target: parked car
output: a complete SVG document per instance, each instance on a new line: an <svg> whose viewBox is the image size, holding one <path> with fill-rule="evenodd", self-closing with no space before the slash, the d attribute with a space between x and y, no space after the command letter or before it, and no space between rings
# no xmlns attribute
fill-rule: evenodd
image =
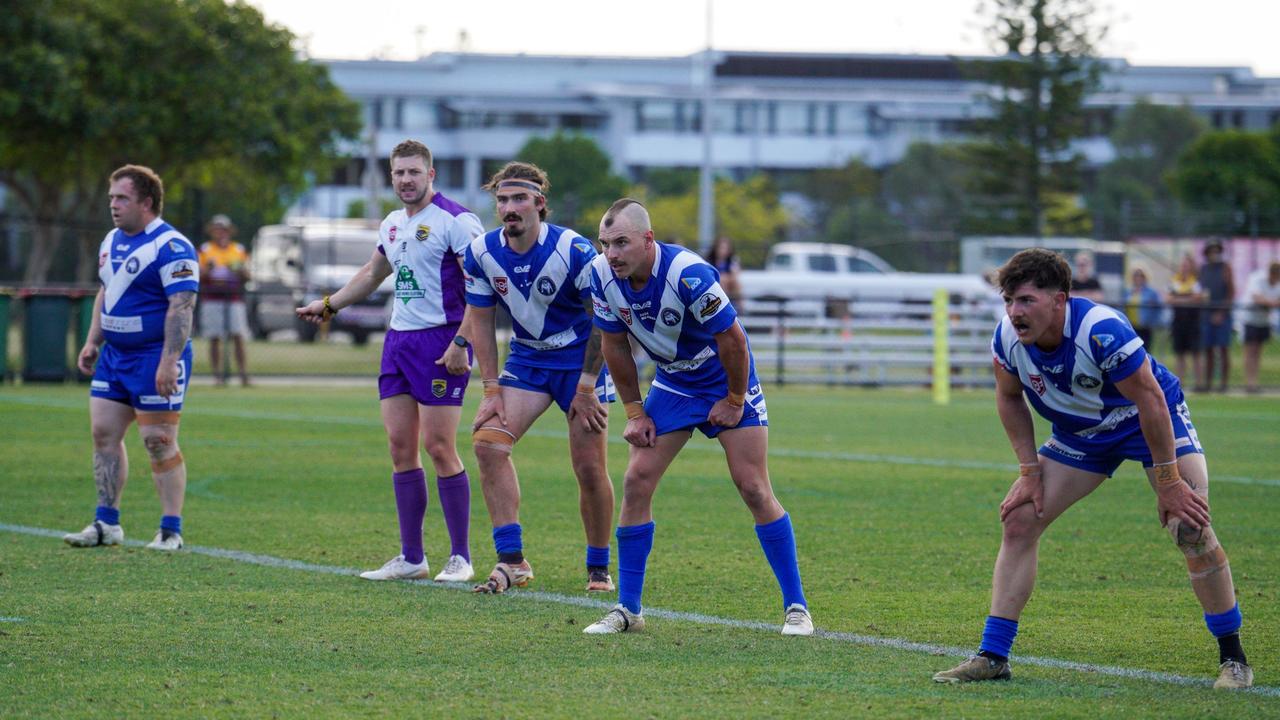
<svg viewBox="0 0 1280 720"><path fill-rule="evenodd" d="M377 242L377 224L362 220L321 219L262 227L255 237L251 254L248 313L254 337L264 338L276 330L295 329L303 342L315 340L318 326L297 319L294 308L339 290L369 260ZM330 329L349 333L356 344L365 344L371 332L386 329L394 293L394 278L389 276L369 298L345 308L330 321Z"/></svg>
<svg viewBox="0 0 1280 720"><path fill-rule="evenodd" d="M769 251L765 265L765 271L787 271L841 274L866 273L891 273L896 271L890 264L871 251L849 245L805 242L784 242L774 245Z"/></svg>

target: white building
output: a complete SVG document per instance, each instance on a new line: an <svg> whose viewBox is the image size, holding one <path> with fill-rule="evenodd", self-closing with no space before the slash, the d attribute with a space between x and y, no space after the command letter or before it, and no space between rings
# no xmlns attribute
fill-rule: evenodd
<svg viewBox="0 0 1280 720"><path fill-rule="evenodd" d="M391 148L406 137L423 140L434 152L438 189L474 208L487 203L479 188L490 171L511 159L530 136L551 134L558 129L580 131L594 138L611 157L618 172L639 180L649 168L698 167L703 157L702 107L705 54L664 58L547 56L436 53L416 61L326 61L336 85L363 104L373 147L351 147L351 161L302 199L294 212L307 215L343 216L350 202L367 196L361 184L369 157L377 160L377 183L385 184L385 161ZM711 155L716 170L740 176L759 170L781 173L839 166L855 157L877 168L894 163L914 141L937 142L963 138L986 111L980 84L966 78L957 59L944 56L715 52ZM1091 136L1079 145L1091 164L1105 164L1112 156L1106 136L1117 112L1143 97L1160 104L1186 104L1215 127L1261 129L1280 121L1280 78L1259 78L1243 67L1142 67L1109 60L1103 89L1088 100Z"/></svg>

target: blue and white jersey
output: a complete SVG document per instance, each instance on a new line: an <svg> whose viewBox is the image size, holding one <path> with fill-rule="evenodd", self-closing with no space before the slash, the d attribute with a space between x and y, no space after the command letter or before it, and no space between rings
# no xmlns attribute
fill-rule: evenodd
<svg viewBox="0 0 1280 720"><path fill-rule="evenodd" d="M484 231L478 217L464 207L437 192L425 208L410 217L404 208L389 213L380 226L378 249L393 266L395 293L390 328L399 331L425 329L461 322L465 307L463 273L458 263L470 242Z"/></svg>
<svg viewBox="0 0 1280 720"><path fill-rule="evenodd" d="M1179 380L1146 352L1141 341L1126 318L1112 308L1081 298L1071 298L1067 307L1062 342L1053 352L1044 352L1034 345L1023 345L1017 338L1011 322L1007 316L997 325L992 342L993 354L1004 370L1019 377L1026 396L1038 413L1052 423L1054 433L1101 440L1123 436L1138 429L1138 408L1114 386L1148 363L1171 408L1183 400Z"/></svg>
<svg viewBox="0 0 1280 720"><path fill-rule="evenodd" d="M199 292L199 263L195 247L187 238L160 218L156 218L139 233L131 236L118 229L109 232L101 243L99 255L99 277L104 287L102 311L100 321L105 341L118 349L130 350L163 348L164 326L170 295L184 291Z"/></svg>
<svg viewBox="0 0 1280 720"><path fill-rule="evenodd" d="M737 321L736 312L718 281L719 273L698 255L676 245L655 243L657 250L651 276L643 289L633 291L629 281L618 279L602 254L591 265L591 285L595 323L605 332L629 332L641 345L659 368L653 385L684 394L693 394L699 389L727 387L727 376L718 356L715 335L728 329ZM752 357L750 371L754 376L754 361Z"/></svg>
<svg viewBox="0 0 1280 720"><path fill-rule="evenodd" d="M474 239L467 249L464 263L467 304L479 307L491 307L500 302L512 317L514 333L511 342L511 356L531 366L547 369L580 369L583 364L585 348L593 325L584 305L590 296L589 271L591 262L597 255L591 243L570 229L542 222L538 240L526 253L520 254L510 248L501 228Z"/></svg>

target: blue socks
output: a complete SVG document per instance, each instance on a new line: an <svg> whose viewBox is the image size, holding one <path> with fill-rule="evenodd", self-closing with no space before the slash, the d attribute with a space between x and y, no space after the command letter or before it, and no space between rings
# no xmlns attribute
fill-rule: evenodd
<svg viewBox="0 0 1280 720"><path fill-rule="evenodd" d="M181 516L165 515L161 517L160 530L176 534L181 534Z"/></svg>
<svg viewBox="0 0 1280 720"><path fill-rule="evenodd" d="M119 509L105 506L97 506L95 513L95 520L99 521L107 525L119 525Z"/></svg>
<svg viewBox="0 0 1280 720"><path fill-rule="evenodd" d="M789 515L785 512L782 517L770 523L755 526L755 530L765 555L773 571L781 589L784 609L796 604L808 607L804 596L798 564L794 533Z"/></svg>
<svg viewBox="0 0 1280 720"><path fill-rule="evenodd" d="M1009 657L1013 643L1016 637L1018 628L1018 621L990 615L987 618L979 650L983 654L1005 660Z"/></svg>
<svg viewBox="0 0 1280 720"><path fill-rule="evenodd" d="M1238 632L1242 625L1242 615L1238 603L1226 612L1214 615L1205 612L1204 618L1207 627L1216 639Z"/></svg>
<svg viewBox="0 0 1280 720"><path fill-rule="evenodd" d="M647 558L652 549L655 529L654 521L645 524L625 527L620 526L615 530L619 552L619 563L618 602L633 613L641 613L641 602Z"/></svg>
<svg viewBox="0 0 1280 720"><path fill-rule="evenodd" d="M603 568L607 571L610 561L610 549L608 546L602 547L595 547L588 545L586 549L586 566L588 570L595 568Z"/></svg>
<svg viewBox="0 0 1280 720"><path fill-rule="evenodd" d="M500 559L506 562L503 556L510 556L521 555L521 560L515 560L516 564L521 561L523 548L522 537L522 526L518 523L512 523L507 525L493 528L492 535L495 549Z"/></svg>

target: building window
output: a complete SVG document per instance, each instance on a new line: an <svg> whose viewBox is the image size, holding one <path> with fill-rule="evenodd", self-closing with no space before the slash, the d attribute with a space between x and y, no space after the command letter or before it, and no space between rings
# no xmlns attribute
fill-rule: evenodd
<svg viewBox="0 0 1280 720"><path fill-rule="evenodd" d="M1212 112L1211 121L1212 126L1216 129L1222 129L1224 126L1224 113L1220 110L1216 110Z"/></svg>
<svg viewBox="0 0 1280 720"><path fill-rule="evenodd" d="M846 103L841 103L833 106L835 110L835 134L842 135L861 135L867 132L868 118L865 108L861 105Z"/></svg>
<svg viewBox="0 0 1280 720"><path fill-rule="evenodd" d="M1243 110L1236 110L1231 112L1231 122L1233 128L1242 129L1245 127L1245 116Z"/></svg>
<svg viewBox="0 0 1280 720"><path fill-rule="evenodd" d="M805 135L812 134L816 120L813 104L796 102L782 102L777 104L777 134L784 135Z"/></svg>
<svg viewBox="0 0 1280 720"><path fill-rule="evenodd" d="M436 184L445 187L461 187L466 184L464 159L451 157L445 158L438 157L433 159L433 167L435 168L437 177Z"/></svg>
<svg viewBox="0 0 1280 720"><path fill-rule="evenodd" d="M371 99L367 105L368 120L367 123L373 129L380 129L384 127L383 109L382 97Z"/></svg>
<svg viewBox="0 0 1280 720"><path fill-rule="evenodd" d="M636 103L636 127L638 132L669 132L676 129L677 121L677 103L673 101L657 100L645 100Z"/></svg>

